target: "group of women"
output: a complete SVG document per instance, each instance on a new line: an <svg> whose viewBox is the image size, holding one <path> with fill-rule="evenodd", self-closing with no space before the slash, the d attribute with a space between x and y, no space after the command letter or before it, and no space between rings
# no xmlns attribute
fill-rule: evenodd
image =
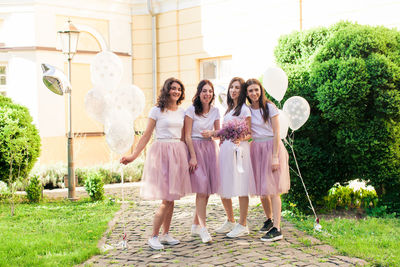
<svg viewBox="0 0 400 267"><path fill-rule="evenodd" d="M249 234L247 219L249 196L259 196L267 219L259 231L266 234L260 238L264 241L275 241L283 238L280 228L281 201L280 194L289 192L290 184L288 161L288 154L279 136L278 108L266 98L263 87L257 79L250 79L245 82L242 78L234 77L229 84L227 98L227 109L223 117L223 123L236 119L244 120L252 133L237 140L221 140L219 147L215 141L218 137L217 133L220 128L220 112L213 104L215 97L213 85L209 80L200 80L192 105L186 111L179 107L185 96L185 87L179 79L171 78L166 80L159 96L156 106L151 109L147 127L132 154L121 158L121 163L128 164L137 158L150 140L155 128L156 138L147 153L142 180L141 196L148 200L163 200L154 217L152 234L148 241L149 246L154 249L164 249L163 244L174 245L180 243L169 232L175 201L190 193L196 193L196 206L191 231L191 235L199 235L203 243L213 241L206 227L206 208L210 194L219 194L226 213L226 221L214 232L225 233L228 237L233 238ZM232 197L239 197L240 215L239 221L236 223L233 212ZM162 235L159 234L162 226ZM249 106L245 103L247 98Z"/></svg>

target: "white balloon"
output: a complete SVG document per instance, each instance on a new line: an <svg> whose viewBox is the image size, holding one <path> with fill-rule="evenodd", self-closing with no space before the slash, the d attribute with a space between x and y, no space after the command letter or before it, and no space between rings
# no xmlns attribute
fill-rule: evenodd
<svg viewBox="0 0 400 267"><path fill-rule="evenodd" d="M280 134L280 138L282 139L286 138L288 132L289 124L289 120L288 116L284 111L280 110L278 110L279 112L279 120Z"/></svg>
<svg viewBox="0 0 400 267"><path fill-rule="evenodd" d="M110 104L113 108L120 109L124 109L128 111L133 118L133 120L137 118L143 111L145 106L145 96L143 92L140 88L135 85L122 85L113 91L112 101Z"/></svg>
<svg viewBox="0 0 400 267"><path fill-rule="evenodd" d="M101 84L107 90L113 90L120 82L122 77L123 71L123 67L122 62L118 56L113 53L109 51L102 51L95 56L90 66L91 74L91 79L93 84Z"/></svg>
<svg viewBox="0 0 400 267"><path fill-rule="evenodd" d="M293 96L286 100L283 106L283 111L288 115L289 121L289 126L292 130L296 130L298 129L307 121L310 114L310 107L307 101L303 97L297 96Z"/></svg>
<svg viewBox="0 0 400 267"><path fill-rule="evenodd" d="M263 84L268 94L278 101L282 100L286 92L288 85L288 78L286 74L281 68L275 67L270 67L265 71L263 79Z"/></svg>
<svg viewBox="0 0 400 267"><path fill-rule="evenodd" d="M90 117L97 121L98 121L104 124L106 115L107 115L108 106L107 101L107 93L104 88L100 87L102 86L95 85L93 89L88 92L85 97L84 102L85 108Z"/></svg>
<svg viewBox="0 0 400 267"><path fill-rule="evenodd" d="M133 121L132 117L127 110L120 110L114 109L108 114L104 125L106 137L106 141L109 146L111 150L122 155L130 149L133 144L134 140L134 132Z"/></svg>

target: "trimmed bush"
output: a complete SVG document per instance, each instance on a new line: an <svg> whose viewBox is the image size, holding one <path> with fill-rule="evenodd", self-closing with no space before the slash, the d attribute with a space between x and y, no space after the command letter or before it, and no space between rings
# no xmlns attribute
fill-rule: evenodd
<svg viewBox="0 0 400 267"><path fill-rule="evenodd" d="M42 166L38 164L31 170L31 175L38 175L42 185L45 189L64 188L64 178L67 174L67 165L62 163L52 164L53 165ZM82 186L87 176L92 173L99 173L104 184L120 183L121 181L120 164L116 162L97 166L80 168L75 168L75 174L78 179L78 185ZM124 182L136 182L141 180L144 161L142 156L133 163L123 167L124 173Z"/></svg>
<svg viewBox="0 0 400 267"><path fill-rule="evenodd" d="M38 178L38 176L33 176L30 180L28 185L25 190L27 194L27 199L28 197L29 202L39 202L42 196L42 192L43 188Z"/></svg>
<svg viewBox="0 0 400 267"><path fill-rule="evenodd" d="M104 198L104 184L99 173L90 173L86 179L84 184L85 188L86 191L92 200L93 201L103 200Z"/></svg>
<svg viewBox="0 0 400 267"><path fill-rule="evenodd" d="M17 104L15 104L7 97L0 95L0 180L10 183L14 182L19 178L26 178L40 154L40 137L38 131L32 121L32 119L27 108Z"/></svg>
<svg viewBox="0 0 400 267"><path fill-rule="evenodd" d="M336 209L354 209L361 208L366 210L371 208L375 208L377 204L378 200L377 194L376 194L375 190L369 190L362 188L355 190L347 186L336 185L328 191L328 196L324 197L324 206L329 210Z"/></svg>
<svg viewBox="0 0 400 267"><path fill-rule="evenodd" d="M304 179L313 202L321 203L331 187L337 183L343 184L357 178L364 180L375 188L381 205L387 206L389 212L400 212L400 32L394 29L361 25L345 22L341 22L328 28L320 28L302 32L297 32L281 37L275 52L278 64L285 70L289 79L289 85L285 100L294 95L302 96L310 103L311 113L308 122L295 133L294 147ZM292 189L285 197L288 201L295 202L303 211L308 210L308 203L304 195L304 190L298 178L292 172ZM295 164L291 158L291 165Z"/></svg>

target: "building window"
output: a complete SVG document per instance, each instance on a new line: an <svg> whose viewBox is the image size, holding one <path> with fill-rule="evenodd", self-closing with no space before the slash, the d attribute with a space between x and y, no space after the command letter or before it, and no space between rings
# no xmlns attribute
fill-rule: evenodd
<svg viewBox="0 0 400 267"><path fill-rule="evenodd" d="M0 94L5 95L6 95L7 77L7 66L4 64L0 64Z"/></svg>
<svg viewBox="0 0 400 267"><path fill-rule="evenodd" d="M199 61L200 65L200 80L205 79L210 80L213 84L217 85L218 84L223 86L227 86L231 78L232 70L232 61L231 57L219 57L217 58L203 59Z"/></svg>

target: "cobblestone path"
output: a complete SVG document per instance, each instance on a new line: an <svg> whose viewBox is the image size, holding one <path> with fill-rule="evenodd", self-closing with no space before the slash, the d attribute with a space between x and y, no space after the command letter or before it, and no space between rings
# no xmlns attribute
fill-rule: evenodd
<svg viewBox="0 0 400 267"><path fill-rule="evenodd" d="M264 219L262 208L256 198L251 198L249 210L248 223L250 230L250 235L234 239L227 238L224 234L216 234L212 232L225 220L224 212L220 199L216 196L211 196L208 207L208 228L213 238L212 244L203 244L199 237L191 237L190 230L194 206L194 196L189 196L175 202L175 207L171 230L172 235L181 241L179 245L171 246L166 245L164 250L160 251L152 250L147 244L147 240L151 232L153 215L160 202L156 201L144 201L139 198L139 186L131 186L124 189L124 196L125 202L111 224L110 229L101 242L101 247L107 249L103 254L94 256L81 266L214 266L218 265L225 266L349 266L364 265L368 263L360 259L342 256L330 246L294 228L292 224L284 220L282 224L283 240L271 243L267 243L260 240L261 235L258 231ZM124 249L116 244L121 243L124 224L127 234L128 248ZM106 189L107 194L121 197L121 188L116 188ZM235 217L238 218L238 201L234 198Z"/></svg>

